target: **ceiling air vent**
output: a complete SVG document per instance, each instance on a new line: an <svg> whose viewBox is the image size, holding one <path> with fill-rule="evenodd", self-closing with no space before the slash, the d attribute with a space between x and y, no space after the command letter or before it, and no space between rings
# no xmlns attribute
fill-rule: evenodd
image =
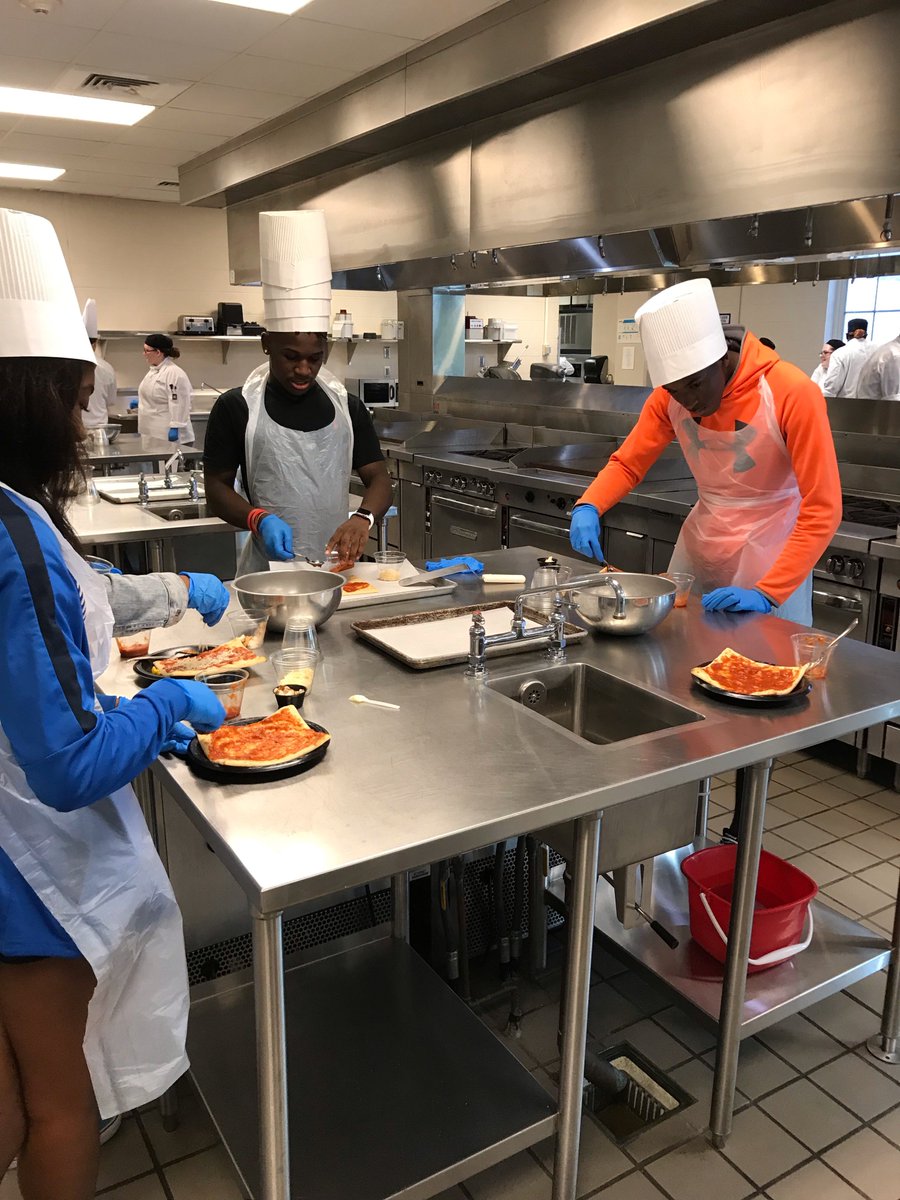
<svg viewBox="0 0 900 1200"><path fill-rule="evenodd" d="M123 94L135 97L144 97L149 94L148 90L159 87L158 82L153 80L97 73L92 73L83 80L80 86L80 90L91 93L102 93Z"/></svg>
<svg viewBox="0 0 900 1200"><path fill-rule="evenodd" d="M159 181L156 186L162 188L178 188L179 186L178 181Z"/></svg>

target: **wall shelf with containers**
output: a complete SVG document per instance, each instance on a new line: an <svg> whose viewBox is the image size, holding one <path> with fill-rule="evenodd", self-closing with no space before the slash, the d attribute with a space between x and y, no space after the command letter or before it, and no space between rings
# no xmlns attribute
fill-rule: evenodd
<svg viewBox="0 0 900 1200"><path fill-rule="evenodd" d="M231 335L166 333L174 342L199 344L204 343L218 343L221 348L222 364L227 363L229 349L232 343L259 344L259 335ZM109 341L130 340L144 340L151 331L144 332L134 331L100 331L97 339L103 344Z"/></svg>
<svg viewBox="0 0 900 1200"><path fill-rule="evenodd" d="M347 363L350 364L357 347L365 345L396 345L400 339L379 337L373 338L354 337L350 338L342 337L336 338L329 338L329 343L335 345L342 345L346 347L347 355Z"/></svg>

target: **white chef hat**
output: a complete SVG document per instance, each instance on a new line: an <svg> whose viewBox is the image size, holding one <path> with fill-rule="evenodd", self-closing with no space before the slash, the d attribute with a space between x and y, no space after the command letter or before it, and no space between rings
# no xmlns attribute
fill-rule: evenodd
<svg viewBox="0 0 900 1200"><path fill-rule="evenodd" d="M82 318L85 329L89 339L98 339L98 320L96 299L88 298L82 311Z"/></svg>
<svg viewBox="0 0 900 1200"><path fill-rule="evenodd" d="M686 377L714 363L726 354L727 346L712 286L707 278L685 281L665 289L644 303L635 314L651 381L654 387L661 387Z"/></svg>
<svg viewBox="0 0 900 1200"><path fill-rule="evenodd" d="M75 292L56 232L48 220L33 214L0 208L0 357L47 357L75 359L91 363L96 362L82 319Z"/></svg>
<svg viewBox="0 0 900 1200"><path fill-rule="evenodd" d="M279 212L261 212L259 218L261 270L265 326L271 332L300 332L327 333L330 324L331 304L331 263L325 215L321 210L305 209Z"/></svg>

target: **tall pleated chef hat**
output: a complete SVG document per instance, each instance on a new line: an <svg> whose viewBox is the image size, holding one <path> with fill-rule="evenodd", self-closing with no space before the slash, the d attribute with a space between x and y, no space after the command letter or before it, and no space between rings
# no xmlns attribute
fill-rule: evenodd
<svg viewBox="0 0 900 1200"><path fill-rule="evenodd" d="M96 299L88 298L82 311L82 318L85 329L89 339L98 339L98 320Z"/></svg>
<svg viewBox="0 0 900 1200"><path fill-rule="evenodd" d="M644 303L635 314L650 377L653 387L661 387L687 377L721 359L728 350L712 287L708 279L697 279L677 284L662 291Z"/></svg>
<svg viewBox="0 0 900 1200"><path fill-rule="evenodd" d="M0 208L0 357L48 357L74 359L92 363L96 362L62 250L54 228L48 220L37 215Z"/></svg>
<svg viewBox="0 0 900 1200"><path fill-rule="evenodd" d="M270 332L327 333L330 325L331 307L331 262L324 211L305 209L280 212L262 212L259 216L261 268L265 326Z"/></svg>

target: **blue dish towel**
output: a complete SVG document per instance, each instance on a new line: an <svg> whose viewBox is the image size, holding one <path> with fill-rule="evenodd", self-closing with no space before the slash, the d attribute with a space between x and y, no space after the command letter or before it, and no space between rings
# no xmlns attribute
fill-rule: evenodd
<svg viewBox="0 0 900 1200"><path fill-rule="evenodd" d="M458 562L461 566L457 574L480 575L484 569L484 563L471 556L452 556L430 561L426 561L425 566L428 571L436 570Z"/></svg>

